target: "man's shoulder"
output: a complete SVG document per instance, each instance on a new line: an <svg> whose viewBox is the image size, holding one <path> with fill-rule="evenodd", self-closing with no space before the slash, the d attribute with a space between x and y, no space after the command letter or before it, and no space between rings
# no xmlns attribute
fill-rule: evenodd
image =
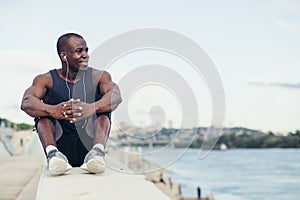
<svg viewBox="0 0 300 200"><path fill-rule="evenodd" d="M103 72L103 70L95 69L97 68L90 67L92 71L92 73L99 73Z"/></svg>
<svg viewBox="0 0 300 200"><path fill-rule="evenodd" d="M37 82L47 84L52 82L52 77L50 73L51 72L47 72L45 73L39 74L35 77L34 81Z"/></svg>
<svg viewBox="0 0 300 200"><path fill-rule="evenodd" d="M92 69L92 78L94 83L96 84L100 84L110 82L112 82L112 80L111 76L108 72L104 70L100 70L93 68Z"/></svg>
<svg viewBox="0 0 300 200"><path fill-rule="evenodd" d="M92 69L92 72L93 76L99 77L104 76L110 76L110 75L107 71L103 70L99 70L94 68L90 68Z"/></svg>
<svg viewBox="0 0 300 200"><path fill-rule="evenodd" d="M51 78L51 73L49 72L44 72L46 73L39 74L35 77L37 78L41 78L42 79L47 78Z"/></svg>

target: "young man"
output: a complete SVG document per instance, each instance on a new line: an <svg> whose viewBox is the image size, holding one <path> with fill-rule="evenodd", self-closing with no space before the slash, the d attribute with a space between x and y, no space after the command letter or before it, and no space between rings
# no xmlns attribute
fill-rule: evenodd
<svg viewBox="0 0 300 200"><path fill-rule="evenodd" d="M115 110L122 100L118 86L112 81L108 72L98 70L88 67L89 56L86 42L81 35L73 33L69 33L61 36L57 42L57 50L61 63L61 68L51 70L47 73L36 76L32 85L25 92L22 101L21 109L31 116L35 118L37 132L45 151L48 163L48 169L52 175L61 175L73 166L74 167L84 166L91 173L102 173L106 169L104 148L109 135L111 123L110 118L110 113Z"/></svg>

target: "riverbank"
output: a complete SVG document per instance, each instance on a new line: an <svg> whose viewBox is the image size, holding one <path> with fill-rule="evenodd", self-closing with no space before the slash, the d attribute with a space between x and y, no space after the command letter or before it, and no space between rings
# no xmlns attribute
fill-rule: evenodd
<svg viewBox="0 0 300 200"><path fill-rule="evenodd" d="M172 200L183 200L183 197L180 192L180 186L164 175L169 171L167 169L163 168L158 165L143 158L141 148L131 147L127 147L121 148L108 145L109 152L108 150L107 154L109 157L124 163L126 167L130 169L131 173L141 174L145 175L146 180L151 182L160 190L165 194Z"/></svg>
<svg viewBox="0 0 300 200"><path fill-rule="evenodd" d="M173 173L165 167L162 167L155 163L145 159L143 156L142 149L138 147L126 147L122 148L111 146L107 148L111 150L106 154L111 158L118 160L122 162L134 173L141 174L145 175L146 179L151 182L160 190L165 194L172 200L186 200L182 194L181 185L168 176L169 173ZM208 199L213 200L212 194L209 198L200 198L204 200ZM192 198L186 198L191 199Z"/></svg>
<svg viewBox="0 0 300 200"><path fill-rule="evenodd" d="M169 196L171 200L212 200L215 198L211 195L210 197L200 198L201 199L195 198L185 198L182 193L181 185L179 184L170 177L167 174L172 172L166 169L162 168L158 170L150 173L145 173L146 177L147 180L151 182L159 189L168 196ZM147 162L155 168L158 169L158 165L146 160L143 161L147 163Z"/></svg>

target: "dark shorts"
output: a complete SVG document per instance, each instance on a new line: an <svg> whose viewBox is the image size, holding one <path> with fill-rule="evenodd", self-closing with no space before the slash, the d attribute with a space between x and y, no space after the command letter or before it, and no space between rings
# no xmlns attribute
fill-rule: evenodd
<svg viewBox="0 0 300 200"><path fill-rule="evenodd" d="M69 163L74 167L78 167L82 165L84 161L85 156L92 147L93 143L93 139L91 138L85 139L83 144L81 137L80 137L76 134L67 134L63 133L61 138L57 141L57 146L58 150L62 152L68 159Z"/></svg>
<svg viewBox="0 0 300 200"><path fill-rule="evenodd" d="M92 147L93 145L93 138L88 135L85 131L85 129L76 129L79 131L73 132L75 131L71 132L63 131L61 136L56 140L58 150L62 152L68 159L69 163L74 167L78 167L82 165L84 161L85 156ZM37 125L40 119L44 118L48 118L54 125L59 122L55 119L51 117L38 117L40 118L35 118L35 126L37 131ZM111 117L110 113L101 113L96 115L98 117L102 115L106 115L109 119L111 122Z"/></svg>

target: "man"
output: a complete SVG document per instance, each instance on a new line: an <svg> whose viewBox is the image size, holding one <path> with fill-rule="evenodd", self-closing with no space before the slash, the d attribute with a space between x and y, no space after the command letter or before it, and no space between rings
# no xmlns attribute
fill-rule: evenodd
<svg viewBox="0 0 300 200"><path fill-rule="evenodd" d="M108 72L98 70L88 67L89 56L86 42L81 35L73 33L69 33L61 36L57 42L57 50L61 63L61 68L52 70L44 74L36 76L31 87L25 91L22 101L21 109L31 116L35 118L35 125L46 155L50 174L55 175L60 175L64 173L72 167L83 167L92 173L102 173L106 169L104 148L108 138L111 124L110 113L115 110L122 100L118 86L112 81Z"/></svg>

